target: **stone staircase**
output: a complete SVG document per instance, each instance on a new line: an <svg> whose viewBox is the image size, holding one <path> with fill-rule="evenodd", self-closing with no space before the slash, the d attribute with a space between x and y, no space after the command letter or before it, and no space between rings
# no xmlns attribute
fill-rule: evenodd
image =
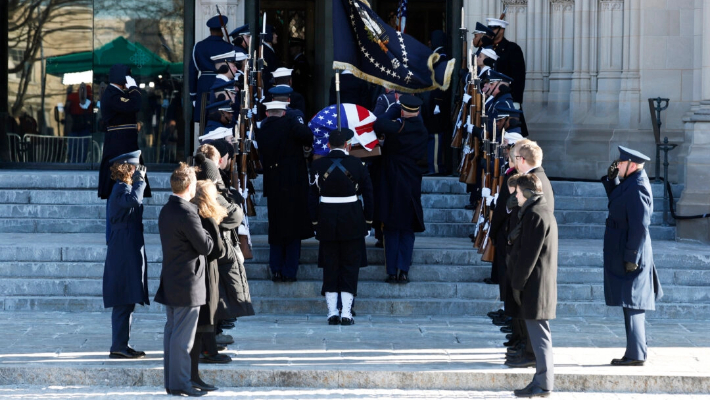
<svg viewBox="0 0 710 400"><path fill-rule="evenodd" d="M103 266L105 256L104 229L105 203L95 197L96 172L4 171L0 178L0 299L3 310L74 311L103 311L101 295ZM373 246L374 239L368 239L368 258L371 266L361 270L356 310L363 314L414 315L481 315L500 306L497 287L479 282L490 273L490 264L482 262L466 236L472 231L471 212L463 209L469 196L454 178L426 178L423 184L426 231L415 242L414 264L410 274L413 283L406 285L384 284L384 253ZM603 305L602 240L606 215L606 197L600 183L553 182L560 233L558 316L604 316L616 310ZM659 184L654 189L656 211L653 217L654 256L666 294L653 316L657 318L707 318L710 313L710 247L666 240L674 238L674 228L661 226L662 189ZM286 313L322 314L326 309L320 291L322 273L317 267L317 241L304 241L298 282L276 284L269 281L265 202L257 195L257 217L251 219L255 258L246 263L251 292L257 313ZM145 201L146 249L149 262L150 291L157 291L161 257L156 218L168 195L168 173L149 174L155 196ZM142 310L161 311L160 305L154 304ZM673 187L679 198L681 187Z"/></svg>

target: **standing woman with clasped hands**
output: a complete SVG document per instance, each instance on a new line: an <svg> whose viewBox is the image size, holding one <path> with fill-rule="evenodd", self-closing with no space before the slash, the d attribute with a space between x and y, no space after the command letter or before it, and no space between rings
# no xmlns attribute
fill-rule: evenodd
<svg viewBox="0 0 710 400"><path fill-rule="evenodd" d="M140 150L120 155L110 160L111 179L115 181L108 202L106 219L109 226L107 241L108 245L103 278L103 298L105 308L112 307L112 343L109 358L141 358L145 356L144 352L135 350L128 345L133 312L136 304L149 305L149 298L147 280L147 258L145 252L142 217L143 213L143 197L146 186L145 178L146 168L139 164Z"/></svg>

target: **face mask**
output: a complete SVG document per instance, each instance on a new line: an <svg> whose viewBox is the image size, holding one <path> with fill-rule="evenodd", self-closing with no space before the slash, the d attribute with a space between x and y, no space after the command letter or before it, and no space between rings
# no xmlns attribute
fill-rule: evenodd
<svg viewBox="0 0 710 400"><path fill-rule="evenodd" d="M485 47L493 45L493 38L492 38L488 36L483 36L481 39L481 47Z"/></svg>

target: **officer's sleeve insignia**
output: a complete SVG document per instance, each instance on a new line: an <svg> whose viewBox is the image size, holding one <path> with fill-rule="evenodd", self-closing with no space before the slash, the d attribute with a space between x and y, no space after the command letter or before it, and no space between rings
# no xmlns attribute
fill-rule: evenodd
<svg viewBox="0 0 710 400"><path fill-rule="evenodd" d="M122 97L119 99L123 102L128 102L131 101L127 98Z"/></svg>

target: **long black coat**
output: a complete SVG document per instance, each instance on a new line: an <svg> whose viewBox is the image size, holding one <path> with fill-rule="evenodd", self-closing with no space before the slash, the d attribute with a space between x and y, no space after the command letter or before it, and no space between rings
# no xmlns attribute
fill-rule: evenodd
<svg viewBox="0 0 710 400"><path fill-rule="evenodd" d="M507 186L508 178L516 173L515 169L510 169L504 174L502 184L499 190L490 224L489 234L489 238L495 246L495 253L494 260L492 264L492 272L497 276L499 284L499 293L502 300L505 298L506 285L503 284L506 274L506 242L508 231L507 226L510 216L506 206L510 193Z"/></svg>
<svg viewBox="0 0 710 400"><path fill-rule="evenodd" d="M499 57L496 63L495 70L512 78L511 91L514 101L522 104L525 87L526 67L523 52L519 45L504 38L501 42L493 47Z"/></svg>
<svg viewBox="0 0 710 400"><path fill-rule="evenodd" d="M313 145L313 132L307 127L289 114L284 117L267 117L261 124L261 128L257 131L256 138L263 167L263 175L264 195L267 199L269 244L283 245L293 241L314 237L308 211L308 174L306 160L303 155L303 147Z"/></svg>
<svg viewBox="0 0 710 400"><path fill-rule="evenodd" d="M111 178L109 160L123 154L139 150L138 139L138 131L135 127L137 120L137 113L141 110L142 96L139 88L132 88L126 92L110 84L106 89L101 99L101 110L102 118L107 130L104 137L103 153L99 171L98 196L102 199L108 199L115 183ZM142 197L151 197L150 185L146 175L146 187ZM139 163L144 164L142 156Z"/></svg>
<svg viewBox="0 0 710 400"><path fill-rule="evenodd" d="M134 304L148 305L149 301L147 271L147 260L145 252L142 217L143 213L143 193L147 184L143 181L137 181L131 186L123 182L116 182L110 195L107 218L110 222L111 230L109 237L103 279L103 295L105 308L121 305Z"/></svg>
<svg viewBox="0 0 710 400"><path fill-rule="evenodd" d="M197 206L179 197L172 195L165 206L161 210L158 221L163 257L160 284L154 301L168 306L179 307L194 307L206 304L206 290L204 277L206 265L206 256L212 252L214 245L209 233L203 228L198 212Z"/></svg>
<svg viewBox="0 0 710 400"><path fill-rule="evenodd" d="M522 302L519 315L521 319L548 320L556 318L557 292L558 230L556 220L544 197L530 199L521 209L520 228L520 235L513 244L516 255L515 261L507 266L510 272L511 287L522 292L521 298Z"/></svg>
<svg viewBox="0 0 710 400"><path fill-rule="evenodd" d="M663 293L654 262L649 228L653 207L653 198L652 191L645 169L633 174L620 183L618 179L610 182L606 176L602 180L609 198L608 207L609 211L604 238L604 288L606 304L610 306L620 306L628 308L644 310L655 310L655 301L661 297ZM624 262L636 263L640 268L631 273L626 273Z"/></svg>
<svg viewBox="0 0 710 400"><path fill-rule="evenodd" d="M373 213L373 197L372 184L367 169L359 158L348 155L341 151L334 150L324 157L313 161L311 168L309 207L312 222L317 224L316 238L320 241L340 241L353 240L364 237L367 233L366 222L372 223ZM359 201L341 204L323 203L319 201L320 196L331 197L345 197L362 195L363 203ZM337 168L325 176L335 160L340 160L341 164L350 174L350 178Z"/></svg>
<svg viewBox="0 0 710 400"><path fill-rule="evenodd" d="M543 195L545 197L547 205L550 209L550 211L554 212L555 206L554 191L550 182L542 166L539 166L528 172L532 173L540 179L542 185Z"/></svg>
<svg viewBox="0 0 710 400"><path fill-rule="evenodd" d="M206 289L206 303L200 307L198 322L198 326L209 325L214 325L219 301L219 282L218 261L225 253L225 249L219 232L219 228L215 220L211 218L206 219L201 217L202 226L209 234L214 244L212 250L206 257L206 265L204 278Z"/></svg>
<svg viewBox="0 0 710 400"><path fill-rule="evenodd" d="M409 230L422 233L425 229L421 199L422 168L418 165L418 161L426 158L428 135L421 118L416 117L393 121L385 117L377 118L373 128L378 135L384 137L380 199L376 199L380 204L380 219L384 224L385 229L392 230Z"/></svg>

